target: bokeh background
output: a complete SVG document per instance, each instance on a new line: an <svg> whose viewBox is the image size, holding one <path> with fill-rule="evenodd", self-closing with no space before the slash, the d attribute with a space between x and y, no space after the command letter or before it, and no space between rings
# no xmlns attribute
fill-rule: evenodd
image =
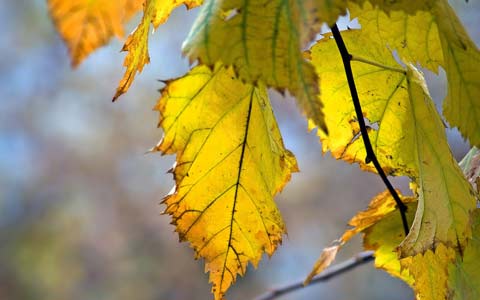
<svg viewBox="0 0 480 300"><path fill-rule="evenodd" d="M83 299L150 300L211 299L208 277L203 270L203 262L193 260L193 252L186 243L179 243L167 216L159 215L163 208L158 204L174 183L167 173L175 158L145 153L161 139L162 131L156 127L159 115L151 110L159 95L161 83L156 80L180 76L188 70L188 63L180 54L181 44L198 11L179 8L151 39L150 47L152 62L137 79L130 91L113 105L110 100L123 73L122 41L115 40L92 55L75 70L71 70L67 51L54 29L43 0L1 0L0 8L0 299ZM285 219L289 233L282 246L271 259L263 259L258 270L251 269L229 292L228 299L250 299L265 291L302 278L307 274L322 249L343 232L347 220L359 210L365 208L372 197L384 189L379 178L359 171L358 167L335 161L327 154L323 157L316 133L308 133L303 119L292 100L272 92L274 109L287 147L296 154L301 172L294 175L290 183L276 199ZM403 283L374 268L369 264L324 284L318 284L285 296L280 299L412 299L413 294ZM451 2L478 46L480 40L480 1L473 0L469 3L460 0ZM445 94L444 75L426 73L433 96L439 104ZM460 159L469 147L454 130L447 130L456 157ZM361 239L357 239L340 253L337 262L361 251ZM404 189L408 186L406 179L396 179L394 184ZM127 32L134 28L137 16L129 25Z"/></svg>

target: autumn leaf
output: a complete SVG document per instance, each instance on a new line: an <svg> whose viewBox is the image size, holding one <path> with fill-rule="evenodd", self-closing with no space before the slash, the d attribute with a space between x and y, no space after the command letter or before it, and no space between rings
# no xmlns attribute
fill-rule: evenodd
<svg viewBox="0 0 480 300"><path fill-rule="evenodd" d="M98 48L108 43L112 36L123 37L124 31L123 26L128 19L141 9L143 0L119 0L115 1L101 0L48 0L48 5L49 11L54 21L58 31L65 42L69 50L73 66L76 66L92 52Z"/></svg>
<svg viewBox="0 0 480 300"><path fill-rule="evenodd" d="M403 11L409 14L414 15L420 11L425 11L431 9L433 3L438 0L419 0L415 1L407 0L349 0L348 8L351 9L353 3L366 5L366 6L371 8L373 4L373 6L382 10L389 14L393 12Z"/></svg>
<svg viewBox="0 0 480 300"><path fill-rule="evenodd" d="M334 245L325 248L316 262L313 268L305 280L304 284L309 284L313 277L323 272L334 261L335 257L340 249L345 244L353 237L359 233L367 230L372 226L386 219L392 212L396 211L396 203L388 190L386 190L373 198L369 205L368 209L360 212L351 219L347 224L353 228L346 230L340 239L334 242ZM388 236L394 241L382 241L381 247L386 247L389 251L399 245L405 234L395 235ZM408 219L412 220L416 208L410 204L416 200L414 198L401 196L402 203L409 203ZM377 255L376 262L376 267L381 268L383 264L390 263L397 258L389 257L387 261L382 257L381 262ZM396 215L397 219L395 225L399 225L399 227L393 227L395 233L403 228L398 211ZM367 250L379 250L374 247L366 247Z"/></svg>
<svg viewBox="0 0 480 300"><path fill-rule="evenodd" d="M465 178L453 157L448 146L442 122L429 95L423 78L418 71L409 64L407 74L407 81L412 110L412 118L415 122L415 129L412 129L415 134L416 144L416 157L419 174L416 179L419 202L416 215L409 234L401 245L401 256L409 256L433 248L440 243L444 243L448 247L464 247L465 243L471 236L469 217L471 212L476 208L476 198L471 186Z"/></svg>
<svg viewBox="0 0 480 300"><path fill-rule="evenodd" d="M130 34L122 49L122 51L128 52L125 58L124 63L126 70L123 77L120 82L113 99L114 101L123 94L126 93L132 84L137 73L139 73L143 70L144 66L150 62L150 58L148 50L148 43L150 31L150 26L152 23L154 30L167 21L170 14L175 8L183 4L189 9L201 5L204 0L170 0L166 1L160 0L146 0L142 20L132 34Z"/></svg>
<svg viewBox="0 0 480 300"><path fill-rule="evenodd" d="M375 153L385 171L390 174L410 176L418 186L419 207L409 235L402 244L402 256L411 256L433 248L441 242L450 247L462 247L470 236L468 216L475 207L476 201L471 187L465 179L451 153L447 142L443 124L436 111L425 84L422 74L408 63L406 71L397 63L389 50L372 42L366 42L366 37L361 30L343 32L346 45L353 57L353 71L364 114L370 124L369 133ZM330 132L328 136L320 132L323 150L331 150L333 156L351 162L358 162L362 168L374 171L373 166L365 163L365 152L349 90L343 72L340 56L333 41L328 36L313 47L311 54L312 61L321 77L320 87L325 107L326 122Z"/></svg>
<svg viewBox="0 0 480 300"><path fill-rule="evenodd" d="M375 267L383 270L396 277L401 279L406 283L413 287L414 279L411 275L408 269L402 269L399 258L398 249L398 245L404 240L405 236L399 211L394 206L394 199L388 194L384 193L384 197L377 197L377 199L384 201L384 205L388 205L390 209L386 211L382 218L376 218L366 226L359 230L355 231L355 234L362 232L364 233L363 243L364 249L374 251L375 261ZM402 198L402 201L407 202L407 213L406 215L408 223L411 224L414 219L417 203L413 197L408 198Z"/></svg>
<svg viewBox="0 0 480 300"><path fill-rule="evenodd" d="M417 299L427 300L452 299L472 300L477 299L480 294L480 278L478 274L479 263L477 263L480 252L480 209L475 210L472 215L473 223L473 238L469 240L463 253L441 244L434 250L430 250L405 258L400 258L398 246L404 238L403 228L399 212L395 205L395 201L387 190L374 198L371 202L368 209L357 214L348 224L354 227L345 232L340 241L345 243L358 233L364 233L363 243L364 249L374 251L375 261L375 266L404 281L413 288ZM414 197L402 197L402 201L407 205L407 218L410 223L414 219L416 203ZM328 255L332 252L332 247L327 247L322 254L323 263L331 263L332 257ZM333 255L340 249L336 248Z"/></svg>
<svg viewBox="0 0 480 300"><path fill-rule="evenodd" d="M472 145L480 146L480 52L474 43L470 38L453 10L445 0L437 1L433 11L438 24L444 59L444 67L447 75L448 83L448 93L443 105L444 114L448 122L459 129L463 136L469 139Z"/></svg>
<svg viewBox="0 0 480 300"><path fill-rule="evenodd" d="M406 142L413 145L413 136L403 124L402 118L408 118L407 110L410 106L406 86L405 74L401 72L392 72L387 69L372 65L357 62L353 62L352 66L355 78L355 82L365 117L369 120L369 132L373 148L380 163L387 174L396 175L404 175L415 174L416 167L411 147L407 149L401 149L401 144ZM319 84L326 115L325 119L329 130L329 135L319 133L323 152L331 151L333 157L344 160L351 163L355 162L359 163L363 169L374 171L374 167L364 163L366 154L354 108L344 72L340 54L329 33L312 47L309 54L317 72L321 77ZM370 41L369 35L357 30L342 31L343 38L350 52L359 57L367 58L389 68L395 68L399 67L392 55L384 46L380 47Z"/></svg>
<svg viewBox="0 0 480 300"><path fill-rule="evenodd" d="M345 14L346 1L317 1L313 0L301 1L288 0L262 1L245 1L231 0L227 1L211 0L206 2L190 33L183 46L183 51L192 61L199 59L202 64L213 65L219 60L228 65L233 65L240 78L250 83L262 81L269 87L274 87L281 91L287 89L296 97L300 107L313 124L327 131L323 120L322 105L318 98L317 77L311 64L305 60L302 50L314 37L320 28L320 21L334 22L340 14Z"/></svg>
<svg viewBox="0 0 480 300"><path fill-rule="evenodd" d="M392 2L393 7L382 5L381 8L372 6L368 1L362 7L351 3L349 9L352 18L357 18L361 26L363 31L373 34L375 41L378 45L388 45L391 49L396 51L403 61L418 63L422 66L438 74L438 68L443 62L442 48L438 33L438 28L435 17L422 3L426 1L403 1L405 3L397 3L401 1ZM399 7L407 7L411 9L411 15L403 9L399 11ZM420 5L415 8L415 4Z"/></svg>
<svg viewBox="0 0 480 300"><path fill-rule="evenodd" d="M446 0L436 1L422 0L424 1L398 1L392 2L394 6L382 4L374 8L367 3L361 8L350 3L349 8L353 17L358 17L363 29L375 35L383 43L397 51L404 61L417 62L434 72L438 72L439 65L445 69L448 81L448 93L444 103L444 115L451 125L458 128L461 133L473 145L480 146L480 90L480 52L465 30L455 13ZM388 17L382 10L388 11Z"/></svg>
<svg viewBox="0 0 480 300"><path fill-rule="evenodd" d="M401 279L409 284L414 289L417 299L428 300L448 299L465 300L475 300L480 296L480 278L478 274L478 255L480 255L480 210L476 209L472 214L473 238L469 240L463 252L459 252L440 244L434 251L430 250L412 257L400 259L397 252L397 246L403 237L403 231L397 210L389 214L383 219L364 231L364 248L370 250L375 250L375 267L383 269L392 275ZM412 216L411 210L408 216Z"/></svg>
<svg viewBox="0 0 480 300"><path fill-rule="evenodd" d="M444 244L440 244L435 250L430 250L405 258L401 259L398 250L398 246L404 237L401 221L398 210L391 212L382 219L364 231L364 248L370 250L374 250L375 262L375 266L402 280L408 284L413 288L416 295L416 299L429 300L433 300L448 299L447 294L448 268L453 262L455 255L455 249L446 247ZM415 203L408 205L409 208L407 217L411 220L414 214Z"/></svg>
<svg viewBox="0 0 480 300"><path fill-rule="evenodd" d="M256 267L264 251L271 256L285 234L285 226L272 197L280 191L297 167L295 158L284 146L265 89L260 83L258 87L243 83L235 77L233 70L217 64L213 70L206 66L195 67L186 76L168 83L156 108L162 114L160 125L164 131L164 138L156 149L165 154L178 154L173 170L176 186L175 191L164 199L165 213L170 214L181 240L188 240L198 256L205 259L206 269L210 274L215 299L222 299L229 286L236 280L237 274L244 275L249 261Z"/></svg>
<svg viewBox="0 0 480 300"><path fill-rule="evenodd" d="M480 299L480 275L479 271L480 267L480 262L478 258L480 257L480 209L476 209L472 216L473 238L469 242L465 250L461 255L457 254L455 264L449 265L449 270L448 293L452 295L451 299L456 300L469 300Z"/></svg>

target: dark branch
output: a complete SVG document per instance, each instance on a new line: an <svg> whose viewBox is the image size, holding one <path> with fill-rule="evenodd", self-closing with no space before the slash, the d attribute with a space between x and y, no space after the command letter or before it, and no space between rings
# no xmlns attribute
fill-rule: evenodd
<svg viewBox="0 0 480 300"><path fill-rule="evenodd" d="M314 277L311 282L309 286L317 283L324 282L332 278L342 274L368 262L372 261L374 259L373 252L369 251L365 251L360 253L353 257L341 263L332 266L320 274ZM270 291L253 299L255 300L271 300L291 292L305 287L303 283L305 279L303 279L291 284L289 284L284 286Z"/></svg>
<svg viewBox="0 0 480 300"><path fill-rule="evenodd" d="M372 162L375 168L394 199L400 212L405 235L408 235L409 228L406 216L407 207L402 202L398 194L388 179L379 162L374 152L370 141L358 95L356 88L351 65L352 56L348 51L336 24L331 28L336 43L342 58L348 83L355 109L367 155L365 162L368 163Z"/></svg>

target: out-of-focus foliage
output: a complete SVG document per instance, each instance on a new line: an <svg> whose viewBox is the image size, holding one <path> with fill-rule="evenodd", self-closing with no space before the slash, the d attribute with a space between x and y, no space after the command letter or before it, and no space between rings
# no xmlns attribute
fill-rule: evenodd
<svg viewBox="0 0 480 300"><path fill-rule="evenodd" d="M119 0L115 1L103 0L48 0L49 10L59 32L69 48L73 66L76 66L92 52L98 48L108 43L113 36L123 37L124 33L124 23L132 16L141 9L143 0Z"/></svg>

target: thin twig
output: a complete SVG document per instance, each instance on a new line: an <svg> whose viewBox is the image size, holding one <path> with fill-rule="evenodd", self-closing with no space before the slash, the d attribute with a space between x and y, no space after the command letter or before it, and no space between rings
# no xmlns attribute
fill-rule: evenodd
<svg viewBox="0 0 480 300"><path fill-rule="evenodd" d="M400 73L406 75L406 70L399 68L392 67L373 61L371 61L362 57L354 55L350 55L351 57L351 61L356 61L371 65L387 70Z"/></svg>
<svg viewBox="0 0 480 300"><path fill-rule="evenodd" d="M324 282L332 278L342 274L357 267L373 260L374 259L373 252L369 251L365 251L360 253L353 257L345 261L338 264L332 266L320 274L314 277L308 286L310 286L316 283ZM271 300L291 292L305 287L302 280L274 289L256 297L254 300Z"/></svg>
<svg viewBox="0 0 480 300"><path fill-rule="evenodd" d="M405 235L408 235L409 228L406 216L407 207L402 202L398 194L388 179L379 162L373 150L365 123L361 106L356 88L351 65L352 56L351 56L346 47L339 30L336 24L331 27L334 38L342 58L347 79L352 98L364 143L367 155L365 160L367 164L372 162L375 168L394 199L400 212Z"/></svg>

